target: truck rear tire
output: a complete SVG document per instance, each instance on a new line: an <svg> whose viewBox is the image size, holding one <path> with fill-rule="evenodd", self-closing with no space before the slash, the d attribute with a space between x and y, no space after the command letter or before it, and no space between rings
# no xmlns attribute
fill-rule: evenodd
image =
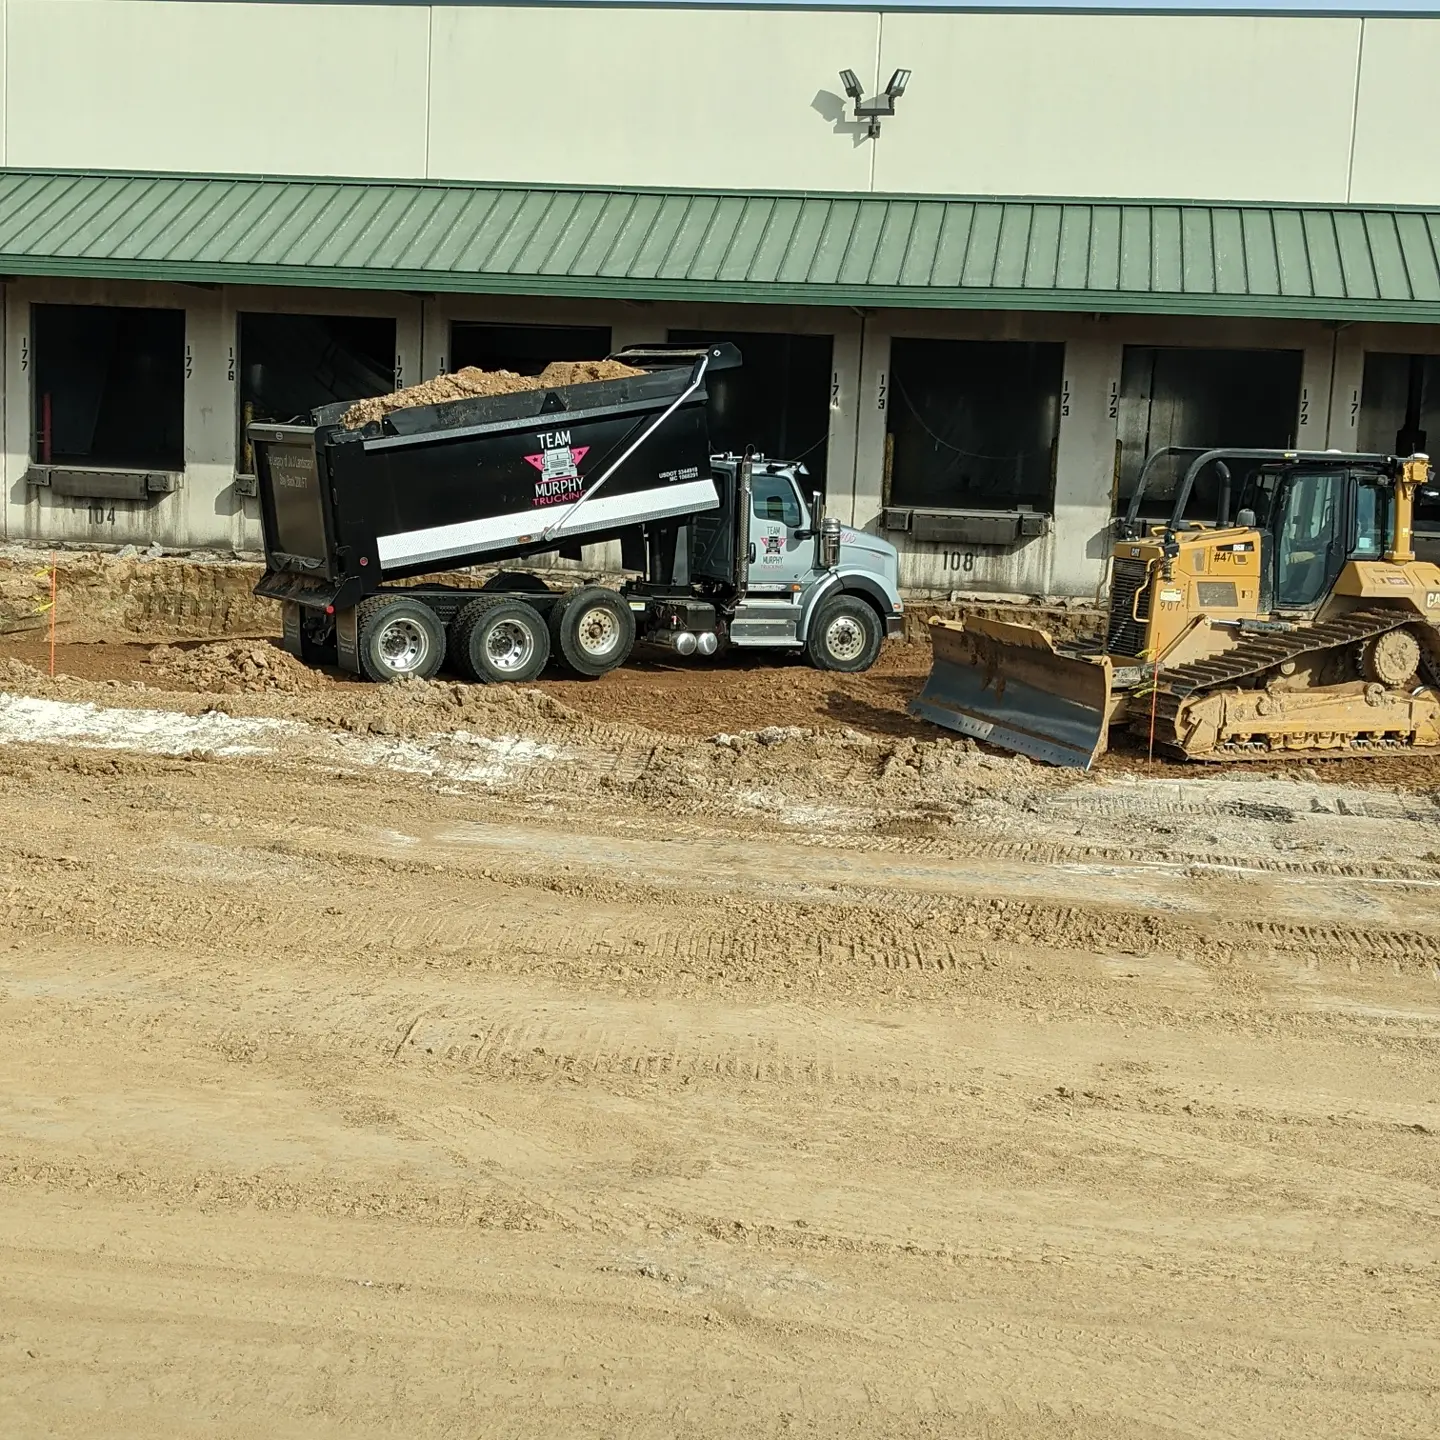
<svg viewBox="0 0 1440 1440"><path fill-rule="evenodd" d="M884 639L882 622L871 606L854 595L838 594L823 600L811 621L806 639L806 658L815 668L842 673L858 673L869 669L877 658Z"/></svg>
<svg viewBox="0 0 1440 1440"><path fill-rule="evenodd" d="M449 631L450 663L465 679L481 683L527 683L538 677L550 659L551 637L544 618L531 604L499 594L470 601L455 617Z"/></svg>
<svg viewBox="0 0 1440 1440"><path fill-rule="evenodd" d="M582 678L597 678L624 663L633 648L636 630L634 615L626 599L617 592L598 586L585 586L569 595L552 611L551 624L553 647L567 668Z"/></svg>
<svg viewBox="0 0 1440 1440"><path fill-rule="evenodd" d="M438 617L428 605L410 596L379 594L360 603L356 615L358 657L362 674L373 681L391 681L406 678L429 679L437 673L445 657L445 630Z"/></svg>

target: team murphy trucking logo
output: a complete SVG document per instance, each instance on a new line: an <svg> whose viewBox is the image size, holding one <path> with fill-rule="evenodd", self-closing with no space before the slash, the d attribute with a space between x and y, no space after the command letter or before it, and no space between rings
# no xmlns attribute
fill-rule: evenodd
<svg viewBox="0 0 1440 1440"><path fill-rule="evenodd" d="M540 453L524 456L525 460L541 473L535 484L534 504L538 506L578 500L583 492L583 484L577 468L588 452L589 446L571 447L571 434L568 430L538 434L542 449Z"/></svg>

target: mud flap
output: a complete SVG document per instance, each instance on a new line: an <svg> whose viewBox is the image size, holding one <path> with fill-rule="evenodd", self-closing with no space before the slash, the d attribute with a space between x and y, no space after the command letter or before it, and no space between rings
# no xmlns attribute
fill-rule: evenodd
<svg viewBox="0 0 1440 1440"><path fill-rule="evenodd" d="M910 703L910 713L969 736L1054 765L1087 769L1105 749L1112 701L1112 669L1108 658L1073 656L1056 650L1047 632L1031 626L973 619L962 624L937 620L930 627L933 652L932 670L920 695Z"/></svg>
<svg viewBox="0 0 1440 1440"><path fill-rule="evenodd" d="M337 612L335 617L336 629L337 659L339 668L358 675L362 673L359 656L357 607L352 606Z"/></svg>
<svg viewBox="0 0 1440 1440"><path fill-rule="evenodd" d="M297 659L304 659L301 606L292 601L283 601L281 605L282 625L282 648Z"/></svg>

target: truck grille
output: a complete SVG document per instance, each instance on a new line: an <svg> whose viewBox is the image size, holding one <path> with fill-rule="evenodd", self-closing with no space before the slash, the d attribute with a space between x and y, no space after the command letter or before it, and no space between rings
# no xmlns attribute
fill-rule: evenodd
<svg viewBox="0 0 1440 1440"><path fill-rule="evenodd" d="M1148 565L1142 561L1116 558L1113 563L1109 621L1106 640L1107 653L1130 657L1138 657L1145 643L1144 622L1148 620L1150 607L1150 590L1148 586ZM1135 604L1136 592L1140 592L1139 605ZM1132 618L1132 609L1139 618Z"/></svg>

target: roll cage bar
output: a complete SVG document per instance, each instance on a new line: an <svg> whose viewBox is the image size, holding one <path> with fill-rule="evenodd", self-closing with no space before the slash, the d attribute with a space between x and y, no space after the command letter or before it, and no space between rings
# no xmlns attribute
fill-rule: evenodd
<svg viewBox="0 0 1440 1440"><path fill-rule="evenodd" d="M1176 490L1171 515L1165 526L1165 539L1170 542L1184 524L1184 514L1197 476L1208 464L1215 463L1221 480L1221 497L1218 521L1222 526L1230 524L1231 476L1229 461L1256 462L1288 465L1304 464L1346 469L1367 469L1391 477L1397 476L1403 469L1404 461L1396 455L1323 451L1213 448L1167 446L1154 451L1146 460L1124 516L1117 528L1120 539L1139 539L1139 510L1147 485L1158 462L1173 456L1194 456Z"/></svg>

